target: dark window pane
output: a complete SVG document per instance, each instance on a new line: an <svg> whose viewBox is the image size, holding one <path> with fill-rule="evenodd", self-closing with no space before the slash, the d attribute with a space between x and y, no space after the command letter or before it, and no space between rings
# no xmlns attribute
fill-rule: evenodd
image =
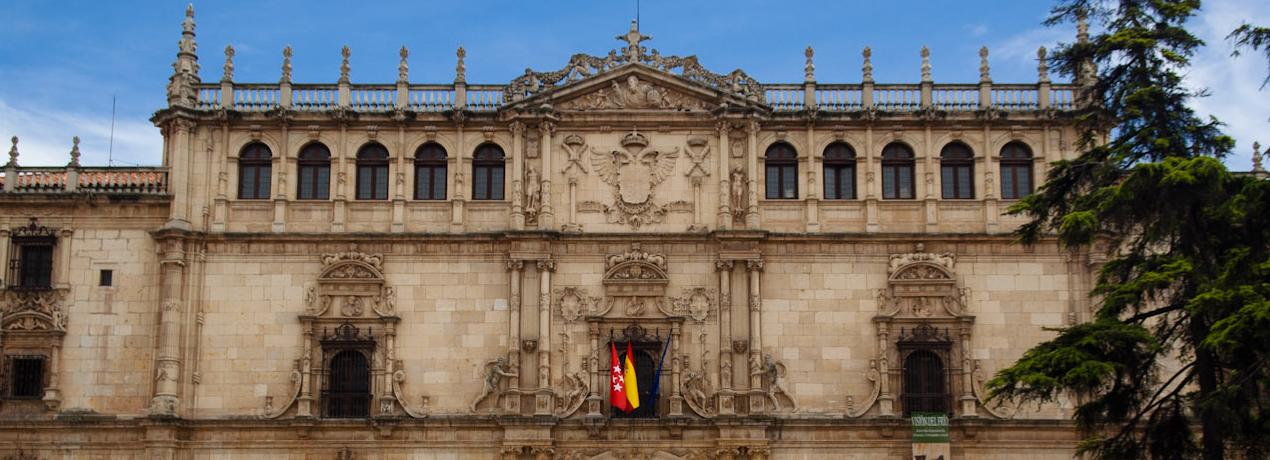
<svg viewBox="0 0 1270 460"><path fill-rule="evenodd" d="M18 285L24 288L47 288L51 286L52 259L53 246L48 244L24 244L19 246L20 281Z"/></svg>
<svg viewBox="0 0 1270 460"><path fill-rule="evenodd" d="M1003 166L1001 175L1002 185L1002 197L1006 199L1013 199L1018 198L1017 191L1015 187L1014 179L1016 172L1014 167L1008 166Z"/></svg>
<svg viewBox="0 0 1270 460"><path fill-rule="evenodd" d="M914 197L913 184L913 171L911 167L901 167L898 172L899 174L899 189L898 194L900 198L910 199Z"/></svg>
<svg viewBox="0 0 1270 460"><path fill-rule="evenodd" d="M792 165L787 166L783 167L782 182L783 189L781 198L788 199L797 199L797 173L796 166Z"/></svg>
<svg viewBox="0 0 1270 460"><path fill-rule="evenodd" d="M14 398L31 399L44 397L43 377L44 373L44 359L40 357L31 357L29 358L13 358L11 362L12 370L11 392L10 396Z"/></svg>
<svg viewBox="0 0 1270 460"><path fill-rule="evenodd" d="M1017 180L1018 184L1017 189L1017 194L1016 198L1020 198L1027 195L1031 194L1032 190L1031 177L1031 167L1019 167L1017 171Z"/></svg>
<svg viewBox="0 0 1270 460"><path fill-rule="evenodd" d="M766 167L765 195L767 199L773 199L778 198L779 182L779 172L777 168L773 166Z"/></svg>
<svg viewBox="0 0 1270 460"><path fill-rule="evenodd" d="M503 184L504 180L503 173L503 167L499 166L497 167L491 167L490 182L491 191L490 196L492 200L503 200Z"/></svg>
<svg viewBox="0 0 1270 460"><path fill-rule="evenodd" d="M941 168L941 185L943 198L956 198L956 193L954 189L955 181L954 167L945 166Z"/></svg>
<svg viewBox="0 0 1270 460"><path fill-rule="evenodd" d="M480 200L486 200L490 199L488 195L489 181L487 168L482 167L477 167L474 171L474 184L473 199Z"/></svg>
<svg viewBox="0 0 1270 460"><path fill-rule="evenodd" d="M447 170L446 166L442 165L432 169L432 190L433 190L431 199L442 200L446 199Z"/></svg>
<svg viewBox="0 0 1270 460"><path fill-rule="evenodd" d="M967 199L973 198L973 191L971 179L971 167L969 166L958 167L957 173L958 193L958 198Z"/></svg>
<svg viewBox="0 0 1270 460"><path fill-rule="evenodd" d="M331 359L329 379L323 402L326 416L333 418L348 418L367 417L369 413L370 391L370 369L365 356L360 351L348 350L339 352Z"/></svg>
<svg viewBox="0 0 1270 460"><path fill-rule="evenodd" d="M108 287L113 285L113 270L104 269L99 271L99 286Z"/></svg>
<svg viewBox="0 0 1270 460"><path fill-rule="evenodd" d="M840 186L837 174L839 169L835 168L827 167L824 170L824 195L826 199L837 199L841 198L838 193Z"/></svg>
<svg viewBox="0 0 1270 460"><path fill-rule="evenodd" d="M849 166L842 169L839 175L841 186L840 198L845 199L856 199L855 170L855 166Z"/></svg>
<svg viewBox="0 0 1270 460"><path fill-rule="evenodd" d="M893 166L883 166L883 199L893 199L898 198L896 191L899 188L896 186L897 176L897 167Z"/></svg>

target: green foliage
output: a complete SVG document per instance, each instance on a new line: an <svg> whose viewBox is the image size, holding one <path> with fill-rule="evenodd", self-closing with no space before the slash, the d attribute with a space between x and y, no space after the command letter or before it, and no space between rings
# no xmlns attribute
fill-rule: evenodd
<svg viewBox="0 0 1270 460"><path fill-rule="evenodd" d="M1227 38L1235 43L1235 49L1232 53L1233 56L1239 56L1242 48L1249 48L1262 51L1267 60L1267 76L1262 85L1263 88L1270 83L1270 27L1256 27L1246 23L1232 31Z"/></svg>
<svg viewBox="0 0 1270 460"><path fill-rule="evenodd" d="M988 384L992 398L1020 401L1051 401L1065 395L1078 398L1074 418L1089 436L1079 447L1098 458L1223 458L1228 449L1259 459L1270 445L1270 371L1270 182L1228 172L1220 160L1234 146L1215 119L1200 119L1189 106L1190 99L1202 95L1185 88L1182 77L1193 53L1203 43L1183 27L1200 5L1198 0L1065 0L1055 9L1049 23L1074 21L1087 15L1100 21L1106 31L1085 41L1061 46L1050 64L1085 85L1076 117L1082 152L1078 157L1053 163L1039 191L1015 204L1009 212L1030 218L1016 233L1026 245L1055 236L1063 245L1107 254L1092 293L1100 301L1094 321L1058 330L1058 336L1033 348L1011 367L1001 370ZM1257 29L1243 28L1231 36L1259 50L1270 43L1270 36ZM1099 68L1094 79L1088 70Z"/></svg>

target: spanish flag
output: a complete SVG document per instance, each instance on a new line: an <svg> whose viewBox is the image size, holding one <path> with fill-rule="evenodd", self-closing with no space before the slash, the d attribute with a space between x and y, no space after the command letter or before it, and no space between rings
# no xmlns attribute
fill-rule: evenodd
<svg viewBox="0 0 1270 460"><path fill-rule="evenodd" d="M634 357L630 343L628 341L628 349L625 361L625 372L626 388L625 395L629 405L628 412L637 409L640 405L636 373L634 361Z"/></svg>

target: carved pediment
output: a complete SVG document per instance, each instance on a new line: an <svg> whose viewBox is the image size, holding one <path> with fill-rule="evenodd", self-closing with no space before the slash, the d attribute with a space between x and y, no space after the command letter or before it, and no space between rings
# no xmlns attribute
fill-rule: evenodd
<svg viewBox="0 0 1270 460"><path fill-rule="evenodd" d="M639 73L629 73L623 77L608 79L607 85L595 85L599 88L580 94L572 95L557 104L557 108L564 111L646 110L707 111L717 105L696 95L690 95L683 91L667 87L646 77L641 79Z"/></svg>
<svg viewBox="0 0 1270 460"><path fill-rule="evenodd" d="M504 100L511 106L519 105L520 101L537 99L542 95L560 92L561 96L570 89L585 86L597 80L606 80L615 74L621 74L625 71L638 71L648 75L657 74L664 78L678 80L680 85L694 87L724 96L736 103L752 102L756 103L762 99L763 91L758 81L738 69L726 74L715 73L702 66L696 56L663 56L657 51L643 46L639 43L650 38L639 32L633 21L629 33L616 37L627 43L621 50L612 50L604 57L580 53L573 55L564 67L556 71L540 72L527 69L523 75L512 80L504 91ZM566 100L564 96L556 100Z"/></svg>
<svg viewBox="0 0 1270 460"><path fill-rule="evenodd" d="M67 317L64 301L68 293L67 289L39 290L11 290L4 290L0 302L0 329L7 332L43 332L64 333L67 323Z"/></svg>
<svg viewBox="0 0 1270 460"><path fill-rule="evenodd" d="M363 316L371 312L380 317L395 316L396 293L394 288L386 284L382 271L382 255L359 252L354 244L348 252L322 254L320 258L323 266L315 285L309 287L305 294L305 314L313 316L321 316L331 310L339 316L354 318Z"/></svg>

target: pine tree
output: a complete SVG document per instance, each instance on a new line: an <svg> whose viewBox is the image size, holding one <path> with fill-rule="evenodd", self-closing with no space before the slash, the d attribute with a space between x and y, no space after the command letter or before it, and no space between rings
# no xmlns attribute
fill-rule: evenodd
<svg viewBox="0 0 1270 460"><path fill-rule="evenodd" d="M1016 232L1024 244L1035 244L1053 235L1068 247L1107 247L1108 260L1099 273L1093 293L1099 305L1091 322L1057 330L1058 336L1031 349L1014 365L999 372L988 385L993 398L1016 401L1051 401L1063 395L1076 396L1075 420L1088 436L1079 449L1100 458L1223 458L1228 450L1260 459L1270 442L1270 422L1266 408L1270 395L1270 182L1228 172L1221 161L1234 145L1215 119L1200 119L1188 105L1198 94L1184 89L1183 76L1192 54L1204 44L1184 27L1200 6L1199 0L1065 0L1054 9L1049 24L1094 18L1105 27L1098 35L1059 48L1051 64L1085 86L1084 104L1076 113L1081 155L1053 164L1042 188L1010 209L1031 219Z"/></svg>

